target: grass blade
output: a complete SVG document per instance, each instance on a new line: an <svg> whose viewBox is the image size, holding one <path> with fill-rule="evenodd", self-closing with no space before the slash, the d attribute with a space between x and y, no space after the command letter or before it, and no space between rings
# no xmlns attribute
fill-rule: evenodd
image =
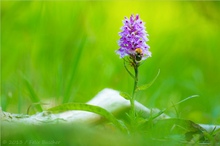
<svg viewBox="0 0 220 146"><path fill-rule="evenodd" d="M25 86L26 86L30 96L29 96L32 102L35 103L39 103L40 101L39 97L38 97L33 88L28 80L24 77L23 79L24 79ZM42 112L43 110L40 104L38 104L35 106L38 112Z"/></svg>
<svg viewBox="0 0 220 146"><path fill-rule="evenodd" d="M77 53L76 52L75 58L71 66L69 67L72 67L71 76L66 88L66 90L64 94L63 104L64 103L70 102L69 101L71 95L71 91L73 83L73 82L75 78L76 71L79 63L79 61L81 57L82 51L86 41L86 36L84 36L86 35L82 36L81 42L80 42Z"/></svg>
<svg viewBox="0 0 220 146"><path fill-rule="evenodd" d="M190 96L180 101L172 106L172 107L177 105L190 99L197 97L199 97L199 95L194 95Z"/></svg>
<svg viewBox="0 0 220 146"><path fill-rule="evenodd" d="M190 96L178 102L167 108L166 108L158 113L150 119L154 119L158 117L162 114L168 109L176 106L177 105L182 103L188 100L199 96L200 95L194 95Z"/></svg>

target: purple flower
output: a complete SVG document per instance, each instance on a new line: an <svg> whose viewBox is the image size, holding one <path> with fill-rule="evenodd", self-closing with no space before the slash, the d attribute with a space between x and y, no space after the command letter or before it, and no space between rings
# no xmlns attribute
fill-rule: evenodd
<svg viewBox="0 0 220 146"><path fill-rule="evenodd" d="M149 45L145 43L148 41L148 35L146 31L145 30L144 22L141 20L138 14L135 15L137 16L131 15L129 20L126 16L122 23L124 24L121 28L122 31L119 34L121 37L118 43L120 47L116 52L116 53L120 55L120 58L122 58L128 55L129 56L130 56L137 61L139 61L147 59L149 57L151 57L151 53L149 50Z"/></svg>

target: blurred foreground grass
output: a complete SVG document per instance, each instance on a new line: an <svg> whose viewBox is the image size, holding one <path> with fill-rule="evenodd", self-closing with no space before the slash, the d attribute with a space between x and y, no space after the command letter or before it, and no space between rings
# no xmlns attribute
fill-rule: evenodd
<svg viewBox="0 0 220 146"><path fill-rule="evenodd" d="M78 146L98 146L96 145L103 146L132 146L137 145L135 146L148 145L184 145L184 143L177 140L184 140L184 137L176 137L176 140L172 137L166 139L166 144L164 144L164 140L158 139L152 139L148 134L142 135L138 134L134 135L126 135L121 133L109 125L104 127L100 126L92 127L88 127L88 125L75 124L71 125L67 125L57 124L55 129L53 125L47 125L41 126L37 125L33 126L22 125L10 125L4 125L1 131L5 134L2 137L2 145L23 145L27 146L38 145L50 146L52 145L61 146L65 145ZM22 130L18 127L22 126Z"/></svg>
<svg viewBox="0 0 220 146"><path fill-rule="evenodd" d="M123 61L113 52L118 48L117 41L119 38L118 33L122 24L122 19L126 16L138 13L143 21L145 21L150 40L149 43L152 53L152 58L149 58L140 68L140 85L151 81L160 68L161 74L152 87L145 91L138 94L138 100L148 107L156 107L162 109L191 95L197 94L201 97L187 101L177 107L178 114L173 110L168 111L168 114L174 117L178 116L182 118L189 119L199 123L220 124L220 105L219 101L220 93L219 89L220 85L220 63L219 59L220 55L220 25L220 2L151 2L139 1L135 2L127 1L109 1L105 2L99 1L68 1L64 2L54 1L1 1L1 106L4 111L19 113L26 113L28 107L32 104L30 91L24 82L24 78L28 80L36 95L42 102L47 103L51 106L57 105L63 102L85 102L92 98L101 90L107 87L126 92L131 92L133 86L133 82L123 67Z"/></svg>

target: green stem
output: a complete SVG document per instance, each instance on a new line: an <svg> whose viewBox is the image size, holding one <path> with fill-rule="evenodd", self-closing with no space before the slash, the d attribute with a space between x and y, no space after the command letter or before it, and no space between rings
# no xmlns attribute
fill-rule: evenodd
<svg viewBox="0 0 220 146"><path fill-rule="evenodd" d="M125 59L124 62L124 66L126 70L129 74L134 80L134 86L133 90L132 95L130 98L130 107L131 105L130 114L131 122L132 130L135 130L135 124L136 126L135 121L136 117L135 108L135 93L137 88L138 80L138 68L140 64L138 64L140 63L136 61L134 57L132 58L131 58L130 62L134 68L135 75L132 74L127 68L125 63Z"/></svg>
<svg viewBox="0 0 220 146"><path fill-rule="evenodd" d="M135 98L135 92L137 87L138 79L138 64L135 60L134 63L135 64L134 67L135 76L134 81L134 86L131 99L130 98L131 109L131 113L132 119L135 119L135 104L134 106Z"/></svg>

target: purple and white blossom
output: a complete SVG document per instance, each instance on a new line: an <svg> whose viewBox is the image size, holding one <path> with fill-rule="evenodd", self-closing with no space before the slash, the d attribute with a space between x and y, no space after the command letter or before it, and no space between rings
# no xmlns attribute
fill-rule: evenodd
<svg viewBox="0 0 220 146"><path fill-rule="evenodd" d="M146 24L140 19L140 18L138 14L135 15L131 15L129 20L126 16L122 23L125 24L121 27L121 31L119 34L121 37L118 43L120 47L116 52L116 53L120 55L120 58L124 58L126 56L130 56L132 57L137 55L137 52L140 58L141 57L138 61L148 59L146 58L151 57L151 53L149 50L149 45L145 43L148 41L148 36L149 36L145 29L146 29L144 25ZM138 52L137 51L138 49Z"/></svg>

